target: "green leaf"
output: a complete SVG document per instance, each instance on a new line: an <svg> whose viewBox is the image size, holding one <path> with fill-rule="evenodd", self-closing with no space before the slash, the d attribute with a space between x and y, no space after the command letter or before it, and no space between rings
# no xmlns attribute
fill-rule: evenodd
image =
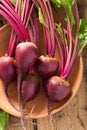
<svg viewBox="0 0 87 130"><path fill-rule="evenodd" d="M44 24L44 20L43 15L40 7L38 10L39 22L42 24Z"/></svg>
<svg viewBox="0 0 87 130"><path fill-rule="evenodd" d="M72 25L75 24L75 20L73 14L72 7L74 3L74 0L64 0L66 1L65 4L66 7L68 12L69 17L71 21Z"/></svg>
<svg viewBox="0 0 87 130"><path fill-rule="evenodd" d="M74 0L60 0L62 3L62 5L67 7L70 8L73 6L74 2Z"/></svg>
<svg viewBox="0 0 87 130"><path fill-rule="evenodd" d="M56 25L56 29L60 37L61 43L64 44L64 41L66 37L66 31L65 31L63 27L62 29L61 23L60 23Z"/></svg>
<svg viewBox="0 0 87 130"><path fill-rule="evenodd" d="M14 6L15 4L16 6L16 0L10 0Z"/></svg>
<svg viewBox="0 0 87 130"><path fill-rule="evenodd" d="M57 7L61 7L61 6L69 8L73 8L72 7L74 3L74 0L50 0L55 4L56 4Z"/></svg>
<svg viewBox="0 0 87 130"><path fill-rule="evenodd" d="M80 25L78 35L80 42L84 41L82 40L87 40L87 20L85 19L80 19Z"/></svg>
<svg viewBox="0 0 87 130"><path fill-rule="evenodd" d="M79 54L81 53L85 46L87 46L87 20L85 19L80 19L79 28L78 34L79 42L78 46Z"/></svg>
<svg viewBox="0 0 87 130"><path fill-rule="evenodd" d="M56 5L58 8L62 6L61 0L51 0L55 5L56 3Z"/></svg>
<svg viewBox="0 0 87 130"><path fill-rule="evenodd" d="M4 128L1 122L0 123L0 130L4 130Z"/></svg>
<svg viewBox="0 0 87 130"><path fill-rule="evenodd" d="M73 14L72 8L74 3L74 0L50 0L54 3L54 5L55 3L58 8L62 6L63 7L67 9L68 15L70 19L72 25L75 24L75 20Z"/></svg>
<svg viewBox="0 0 87 130"><path fill-rule="evenodd" d="M58 32L61 37L62 35L62 29L61 24L57 24L57 32Z"/></svg>
<svg viewBox="0 0 87 130"><path fill-rule="evenodd" d="M9 118L9 114L0 109L0 130L4 130L4 127L8 124Z"/></svg>

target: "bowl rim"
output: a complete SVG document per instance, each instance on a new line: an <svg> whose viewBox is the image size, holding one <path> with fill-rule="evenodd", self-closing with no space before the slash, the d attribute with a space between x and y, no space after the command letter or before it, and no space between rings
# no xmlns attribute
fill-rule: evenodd
<svg viewBox="0 0 87 130"><path fill-rule="evenodd" d="M1 28L0 26L0 31L4 31L2 30L9 26L10 28L10 24L8 23L4 24Z"/></svg>

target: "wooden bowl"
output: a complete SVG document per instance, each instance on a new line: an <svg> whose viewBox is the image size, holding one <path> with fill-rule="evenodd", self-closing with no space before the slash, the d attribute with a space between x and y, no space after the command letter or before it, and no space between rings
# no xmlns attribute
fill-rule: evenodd
<svg viewBox="0 0 87 130"><path fill-rule="evenodd" d="M75 65L74 65L73 69L69 78L69 81L71 85L71 93L66 99L61 102L57 103L55 103L51 106L52 114L53 114L61 110L69 104L77 92L77 91L79 88L82 77L83 67L82 57L80 56L77 60ZM4 88L5 87L3 82L0 79L0 108L1 108L12 115L19 117L21 116L19 111L18 110L19 108L17 98L16 85L16 81L13 83L9 85L9 95L11 99L12 104L16 107L15 108L10 104L6 96ZM36 102L36 106L32 113L31 118L40 118L44 117L48 115L48 110L47 105L48 107L48 101L46 96L42 87L41 86L40 94L39 92L39 97L37 97L33 100L27 103L26 108L26 116L30 112L32 108L35 104ZM10 36L11 28L9 24L7 24L1 28L0 31L0 56L3 56L7 51L9 40ZM44 47L42 43L41 44L41 45L39 49L40 50L40 54L44 52L42 51ZM56 50L56 57L58 57L58 54ZM41 41L42 39L41 35L40 35Z"/></svg>

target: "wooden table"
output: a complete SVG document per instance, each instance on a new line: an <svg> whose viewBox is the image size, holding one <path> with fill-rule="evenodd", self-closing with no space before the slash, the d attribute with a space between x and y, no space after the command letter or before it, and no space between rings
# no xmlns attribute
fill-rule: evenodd
<svg viewBox="0 0 87 130"><path fill-rule="evenodd" d="M43 119L33 120L33 122L37 122L37 124L40 124L36 126L29 123L29 121L28 120L25 124L26 130L87 130L87 49L86 47L83 53L83 61L84 67L83 76L79 91L78 92L70 104L65 108L61 111L55 114L54 116L56 124L56 125L51 122L50 121L49 117L41 118ZM23 129L21 125L17 125L17 126L13 124L20 122L19 118L18 118L11 116L10 115L10 120L8 126L4 129L7 130L21 130ZM84 17L87 18L87 0L78 0L78 5L79 9L80 17Z"/></svg>

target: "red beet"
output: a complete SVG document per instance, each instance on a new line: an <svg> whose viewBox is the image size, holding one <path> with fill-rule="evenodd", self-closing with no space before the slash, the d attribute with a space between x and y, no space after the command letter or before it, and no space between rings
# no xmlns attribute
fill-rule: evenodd
<svg viewBox="0 0 87 130"><path fill-rule="evenodd" d="M50 57L42 55L42 56L39 57L37 61L37 69L39 73L39 74L45 78L50 77L48 76L52 76L57 72L58 68L58 60L55 58Z"/></svg>
<svg viewBox="0 0 87 130"><path fill-rule="evenodd" d="M16 57L17 67L20 72L28 72L30 67L33 66L37 59L38 53L38 52L37 48L35 44L30 42L27 42L23 43L18 44L17 48L16 46Z"/></svg>
<svg viewBox="0 0 87 130"><path fill-rule="evenodd" d="M29 101L35 98L37 95L39 91L40 87L40 83L37 77L31 75L27 77L23 80L21 88L21 92L22 100L23 108L24 108L27 102L28 101Z"/></svg>
<svg viewBox="0 0 87 130"><path fill-rule="evenodd" d="M69 95L70 91L70 84L66 81L57 76L54 76L50 78L46 81L45 89L46 87L46 93L49 100L50 101L54 102L58 102L61 101Z"/></svg>
<svg viewBox="0 0 87 130"><path fill-rule="evenodd" d="M5 84L6 85L7 85L13 81L14 79L15 81L16 75L16 67L14 59L8 56L4 56L0 58L0 77L3 81Z"/></svg>

